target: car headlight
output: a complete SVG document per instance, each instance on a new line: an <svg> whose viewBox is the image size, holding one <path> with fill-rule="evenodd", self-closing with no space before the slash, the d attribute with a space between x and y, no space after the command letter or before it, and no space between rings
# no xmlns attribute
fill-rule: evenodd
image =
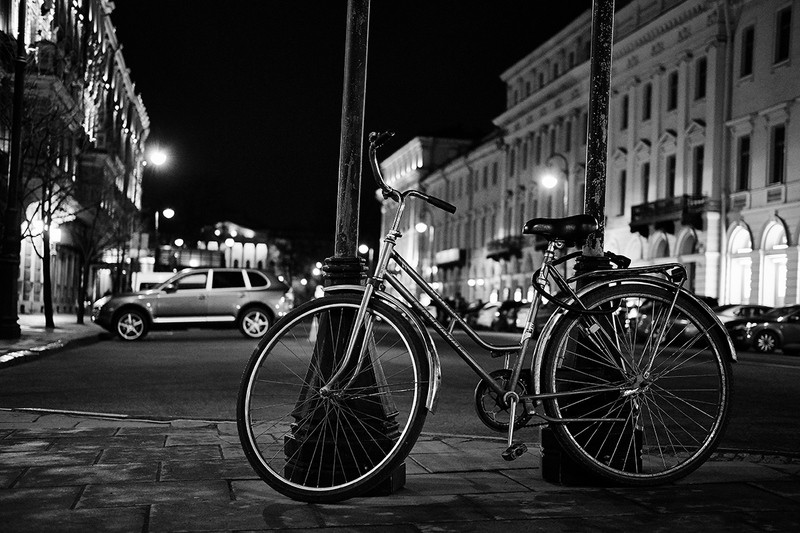
<svg viewBox="0 0 800 533"><path fill-rule="evenodd" d="M95 309L100 309L107 303L111 300L111 296L104 296L94 302L93 307Z"/></svg>

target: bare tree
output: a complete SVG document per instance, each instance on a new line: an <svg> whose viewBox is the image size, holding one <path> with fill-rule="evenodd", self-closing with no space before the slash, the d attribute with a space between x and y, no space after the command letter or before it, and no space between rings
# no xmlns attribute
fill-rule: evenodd
<svg viewBox="0 0 800 533"><path fill-rule="evenodd" d="M82 138L80 127L81 116L79 105L72 100L61 82L53 76L42 76L34 74L27 79L23 117L22 152L22 175L20 208L23 218L21 237L30 239L37 254L42 260L43 295L45 327L54 327L50 253L51 247L51 230L54 223L62 224L73 218L79 209L74 200L76 185L76 156L81 151ZM41 246L37 246L37 238L41 238Z"/></svg>

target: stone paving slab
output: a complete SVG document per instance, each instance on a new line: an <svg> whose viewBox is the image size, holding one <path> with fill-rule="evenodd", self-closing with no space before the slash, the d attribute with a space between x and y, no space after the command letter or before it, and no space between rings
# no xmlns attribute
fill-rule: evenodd
<svg viewBox="0 0 800 533"><path fill-rule="evenodd" d="M14 486L20 487L52 487L78 485L130 482L156 482L160 466L156 463L131 463L118 465L107 465L99 464L87 466L37 467L29 468Z"/></svg>
<svg viewBox="0 0 800 533"><path fill-rule="evenodd" d="M204 460L188 459L170 460L161 462L160 480L167 481L217 479L245 479L258 477L246 460L236 459Z"/></svg>
<svg viewBox="0 0 800 533"><path fill-rule="evenodd" d="M109 513L107 509L56 510L48 509L38 509L27 507L18 507L7 513L0 510L0 516L3 522L2 527L4 531L12 532L16 531L23 532L27 531L39 533L83 533L99 531L114 533L128 533L142 531L146 531L145 527L147 523L148 509L144 507L134 508L116 508L113 513Z"/></svg>
<svg viewBox="0 0 800 533"><path fill-rule="evenodd" d="M797 502L746 483L713 483L715 484L691 485L679 487L662 486L653 488L623 489L608 489L613 493L652 511L663 514L701 512L760 511L787 511L793 509L798 510Z"/></svg>
<svg viewBox="0 0 800 533"><path fill-rule="evenodd" d="M122 507L148 505L158 503L181 503L189 507L196 506L204 502L213 501L230 501L231 497L228 483L223 480L190 480L192 481L169 482L115 483L88 485L82 493L75 508Z"/></svg>
<svg viewBox="0 0 800 533"><path fill-rule="evenodd" d="M141 462L173 460L178 460L190 457L200 460L207 459L218 459L222 458L219 446L189 446L154 448L106 448L103 452L99 460L100 463L118 463Z"/></svg>
<svg viewBox="0 0 800 533"><path fill-rule="evenodd" d="M181 503L161 503L152 505L148 527L148 532L175 531L235 531L268 530L284 531L288 529L300 531L317 531L324 525L308 504L297 503L273 506L268 502L252 501L234 501L230 502L208 502L188 513Z"/></svg>

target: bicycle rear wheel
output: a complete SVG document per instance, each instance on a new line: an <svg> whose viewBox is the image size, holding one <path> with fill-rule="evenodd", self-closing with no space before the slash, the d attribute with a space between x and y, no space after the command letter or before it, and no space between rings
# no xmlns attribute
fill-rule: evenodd
<svg viewBox="0 0 800 533"><path fill-rule="evenodd" d="M620 282L591 291L581 299L588 309L608 311L604 315L568 314L555 329L547 347L543 364L542 388L545 393L571 393L544 401L545 411L549 416L581 420L554 424L554 431L562 446L571 457L593 473L622 484L649 485L673 481L688 474L702 464L716 447L724 432L731 401L732 374L729 362L732 356L727 334L703 304L682 292L672 307L674 290L639 282Z"/></svg>
<svg viewBox="0 0 800 533"><path fill-rule="evenodd" d="M251 465L265 482L281 493L294 499L311 502L333 502L356 496L376 486L400 465L415 443L425 419L429 372L423 344L415 330L401 314L387 305L374 301L368 310L366 322L372 325L371 334L365 337L364 326L359 334L354 357L329 392L321 389L341 366L355 315L360 304L359 295L340 295L321 298L298 307L277 323L264 337L252 355L242 379L237 405L237 420L241 443ZM363 348L364 359L361 365L355 364Z"/></svg>

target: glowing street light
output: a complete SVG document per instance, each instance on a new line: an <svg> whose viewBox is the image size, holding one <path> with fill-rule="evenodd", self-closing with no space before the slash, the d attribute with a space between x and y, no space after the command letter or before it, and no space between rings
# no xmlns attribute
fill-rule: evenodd
<svg viewBox="0 0 800 533"><path fill-rule="evenodd" d="M553 153L546 161L547 170L542 175L540 179L541 185L548 189L555 189L561 181L559 174L563 176L564 191L563 202L563 212L562 216L568 216L569 206L569 164L565 156L559 153ZM554 161L559 161L560 164L556 167L553 165Z"/></svg>
<svg viewBox="0 0 800 533"><path fill-rule="evenodd" d="M152 164L158 167L166 163L168 158L167 153L160 149L161 148L156 148L150 152L149 159Z"/></svg>

